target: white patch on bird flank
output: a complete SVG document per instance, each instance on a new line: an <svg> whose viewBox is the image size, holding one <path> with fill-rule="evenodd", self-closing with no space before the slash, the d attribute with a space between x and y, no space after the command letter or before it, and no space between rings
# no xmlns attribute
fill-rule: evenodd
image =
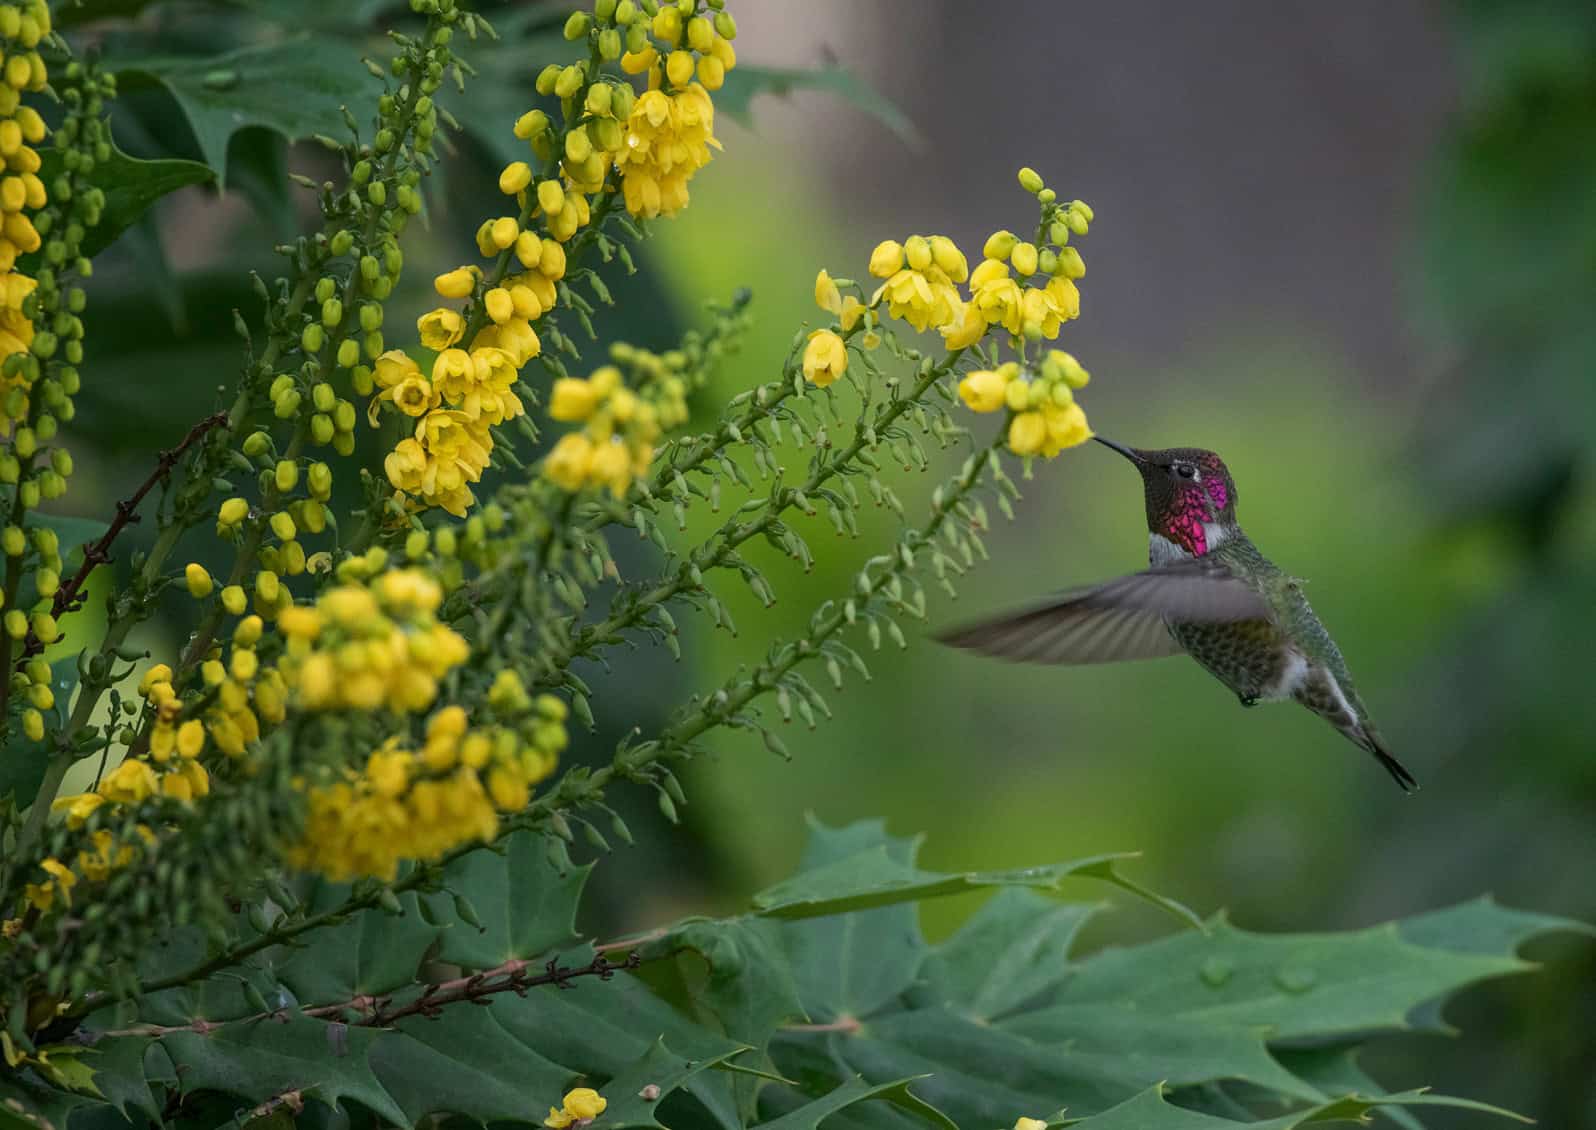
<svg viewBox="0 0 1596 1130"><path fill-rule="evenodd" d="M1275 681L1263 689L1258 697L1268 700L1289 699L1303 684L1309 677L1311 666L1306 657L1299 651L1294 648L1287 648L1284 664Z"/></svg>
<svg viewBox="0 0 1596 1130"><path fill-rule="evenodd" d="M1149 534L1149 561L1154 568L1192 559L1193 555L1187 552L1181 545L1155 532Z"/></svg>
<svg viewBox="0 0 1596 1130"><path fill-rule="evenodd" d="M1211 552L1224 542L1230 537L1229 529L1221 523L1205 522L1203 526L1207 550Z"/></svg>

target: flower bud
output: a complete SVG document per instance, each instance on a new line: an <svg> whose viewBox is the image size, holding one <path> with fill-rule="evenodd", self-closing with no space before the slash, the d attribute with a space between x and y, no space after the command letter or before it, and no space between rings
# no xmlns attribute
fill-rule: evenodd
<svg viewBox="0 0 1596 1130"><path fill-rule="evenodd" d="M518 161L507 165L501 173L499 179L499 187L501 192L507 195L514 195L524 190L531 183L532 175L530 166L525 161Z"/></svg>
<svg viewBox="0 0 1596 1130"><path fill-rule="evenodd" d="M1036 194L1042 191L1044 187L1044 182L1038 173L1030 167L1022 167L1018 173L1018 181L1022 188L1029 193Z"/></svg>
<svg viewBox="0 0 1596 1130"><path fill-rule="evenodd" d="M212 578L206 569L200 564L191 562L185 568L185 581L189 594L196 599L204 599L212 593L214 586Z"/></svg>
<svg viewBox="0 0 1596 1130"><path fill-rule="evenodd" d="M1014 247L1018 243L1018 239L1013 233L1006 230L1001 230L990 235L983 247L983 256L988 259L1000 261L1007 260Z"/></svg>

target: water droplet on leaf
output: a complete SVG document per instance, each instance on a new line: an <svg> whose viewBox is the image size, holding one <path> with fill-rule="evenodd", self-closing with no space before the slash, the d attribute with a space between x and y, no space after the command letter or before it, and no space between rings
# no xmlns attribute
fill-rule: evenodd
<svg viewBox="0 0 1596 1130"><path fill-rule="evenodd" d="M1221 987L1228 982L1234 971L1232 964L1223 958L1211 957L1200 968L1200 976L1204 983L1213 988Z"/></svg>
<svg viewBox="0 0 1596 1130"><path fill-rule="evenodd" d="M1306 992L1317 983L1317 975L1314 970L1300 967L1285 967L1276 972L1274 979L1278 986L1289 993L1298 994Z"/></svg>

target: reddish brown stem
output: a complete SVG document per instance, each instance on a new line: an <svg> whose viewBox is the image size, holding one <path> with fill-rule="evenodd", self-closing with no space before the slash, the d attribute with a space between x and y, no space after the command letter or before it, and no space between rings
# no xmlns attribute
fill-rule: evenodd
<svg viewBox="0 0 1596 1130"><path fill-rule="evenodd" d="M228 412L218 412L197 422L178 445L160 453L155 468L134 493L116 504L114 517L105 533L83 547L83 563L74 576L60 585L53 597L51 613L57 619L81 606L82 590L95 567L110 562L109 548L126 526L139 520L136 511L146 495L160 482L168 476L187 450L212 430L228 422ZM43 646L31 629L26 638L21 657L22 661L39 653Z"/></svg>
<svg viewBox="0 0 1596 1130"><path fill-rule="evenodd" d="M427 986L419 996L397 1005L392 996L360 995L346 1001L301 1010L303 1016L336 1020L351 1012L358 1015L349 1024L368 1027L386 1027L415 1014L435 1019L445 1006L462 1002L475 1003L498 993L514 992L522 996L528 989L549 984L564 988L577 978L593 975L608 981L616 971L636 968L641 962L635 954L618 963L609 961L601 952L586 966L566 967L551 959L537 973L537 963L516 958L487 970ZM94 1033L89 1037L95 1041L115 1037L144 1036L158 1038L185 1031L204 1035L223 1026L223 1022L200 1019L182 1026L146 1025ZM229 1024L289 1019L285 1010L247 1017Z"/></svg>

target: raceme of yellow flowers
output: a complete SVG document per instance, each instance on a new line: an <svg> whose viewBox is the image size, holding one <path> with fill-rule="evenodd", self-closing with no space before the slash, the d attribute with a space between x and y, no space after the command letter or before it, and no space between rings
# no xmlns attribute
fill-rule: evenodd
<svg viewBox="0 0 1596 1130"><path fill-rule="evenodd" d="M567 741L565 703L547 694L533 700L514 671L501 670L488 694L487 710L499 721L488 725L472 725L461 706L449 705L429 717L420 748L410 748L396 736L371 753L362 772L344 771L342 778L310 788L304 840L289 853L290 862L339 882L367 876L392 881L402 859L432 860L465 843L491 840L498 833L498 814L521 810L529 803L531 787L551 774Z"/></svg>
<svg viewBox="0 0 1596 1130"><path fill-rule="evenodd" d="M587 487L606 487L617 497L622 496L635 478L644 475L652 461L655 443L663 432L686 421L685 382L671 371L665 360L651 353L622 346L611 352L613 357L631 365L637 392L627 385L620 369L613 365L601 367L588 378L562 378L554 382L548 414L557 421L586 423L583 431L563 434L544 461L544 475L563 490L574 492Z"/></svg>
<svg viewBox="0 0 1596 1130"><path fill-rule="evenodd" d="M1056 349L1032 359L1030 344L1058 338L1063 323L1080 316L1080 295L1075 281L1085 275L1085 263L1068 239L1087 234L1093 211L1079 199L1062 206L1033 169L1019 172L1020 185L1037 197L1041 215L1035 242L1027 242L1005 229L994 233L984 242L982 262L972 271L958 246L946 236L912 236L902 242L885 240L872 251L868 272L883 281L869 297L843 293L844 284L822 270L815 281L815 303L839 322L811 333L801 360L805 379L825 388L847 372L849 347L858 330L857 348L870 349L879 341L872 322L884 303L886 315L922 332L935 327L951 352L976 346L993 331L1003 330L1021 360L967 373L958 386L960 398L974 412L1010 411L1006 444L1016 455L1052 457L1091 438L1092 432L1073 392L1086 384L1089 376L1072 355Z"/></svg>
<svg viewBox="0 0 1596 1130"><path fill-rule="evenodd" d="M0 40L4 40L4 62L0 69L0 155L5 167L0 186L0 273L10 273L18 255L38 250L42 239L23 209L37 210L46 203L46 188L37 175L42 161L33 147L43 140L47 129L37 110L21 104L22 91L43 91L49 76L36 47L52 28L46 0L31 0L23 5L0 5ZM6 287L7 311L19 309L11 303L11 286ZM6 354L16 351L5 347Z"/></svg>
<svg viewBox="0 0 1596 1130"><path fill-rule="evenodd" d="M493 427L523 414L525 408L514 390L522 367L542 349L534 324L556 306L567 267L566 244L593 220L591 197L619 191L626 209L639 219L674 214L687 205L689 178L709 161L714 140L712 92L735 63L735 22L719 0L710 0L701 14L698 0L598 0L591 15L577 12L565 25L566 38L587 41L601 62L618 60L625 75L647 73L647 90L639 95L623 76L593 70L589 61L546 67L535 82L539 93L561 98L563 124L558 128L543 110L528 111L514 124L514 135L527 143L540 172L528 161L511 162L500 174L499 189L517 203L517 214L485 220L477 232L478 250L492 266L465 265L437 277L434 287L444 299L465 300L465 308L440 307L420 317L420 344L435 354L428 372L401 350L384 353L373 372L377 392L368 411L374 426L385 405L414 420L413 429L384 460L389 483L418 506L436 506L463 517L494 450ZM627 396L600 395L608 407L598 418L621 426L607 435L566 437L550 477L569 489L602 484L619 493L648 467L657 433L643 404L636 420L627 417Z"/></svg>
<svg viewBox="0 0 1596 1130"><path fill-rule="evenodd" d="M282 611L277 623L287 642L280 666L296 705L305 711L386 709L403 715L429 709L437 695L439 679L469 658L469 647L464 638L438 621L435 614L444 594L439 583L421 569L393 569L377 573L370 585L361 583L353 561L376 573L386 563L386 554L379 548L339 566L343 581L320 594L314 606L294 605Z"/></svg>

